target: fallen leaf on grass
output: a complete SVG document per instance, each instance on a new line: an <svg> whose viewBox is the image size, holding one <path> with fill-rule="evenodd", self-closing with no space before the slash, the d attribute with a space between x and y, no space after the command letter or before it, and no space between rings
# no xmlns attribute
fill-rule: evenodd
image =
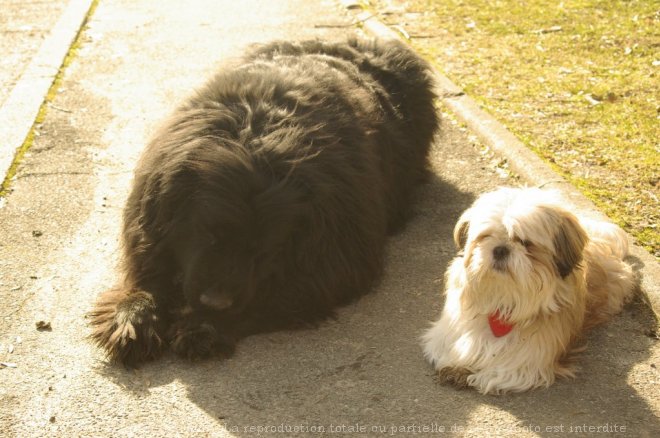
<svg viewBox="0 0 660 438"><path fill-rule="evenodd" d="M17 368L17 366L15 363L5 362L0 362L0 368Z"/></svg>
<svg viewBox="0 0 660 438"><path fill-rule="evenodd" d="M51 323L49 321L45 321L42 320L35 322L36 328L39 331L52 331Z"/></svg>
<svg viewBox="0 0 660 438"><path fill-rule="evenodd" d="M599 97L600 96L596 96L589 94L588 94L584 96L585 98L590 104L594 105L598 105L602 103Z"/></svg>
<svg viewBox="0 0 660 438"><path fill-rule="evenodd" d="M536 30L532 31L532 33L539 34L544 34L549 33L558 32L562 31L562 26L552 26L552 27L541 29Z"/></svg>
<svg viewBox="0 0 660 438"><path fill-rule="evenodd" d="M588 94L584 96L587 101L593 105L597 105L605 101L612 103L618 100L618 96L613 92L609 92L604 95L592 94Z"/></svg>

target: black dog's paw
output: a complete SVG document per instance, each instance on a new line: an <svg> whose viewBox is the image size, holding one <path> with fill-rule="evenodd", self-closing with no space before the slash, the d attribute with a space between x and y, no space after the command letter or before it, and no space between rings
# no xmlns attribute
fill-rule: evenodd
<svg viewBox="0 0 660 438"><path fill-rule="evenodd" d="M469 387L467 379L473 373L468 369L460 367L443 367L438 373L437 377L440 383L444 384L448 384L460 389Z"/></svg>
<svg viewBox="0 0 660 438"><path fill-rule="evenodd" d="M120 289L108 290L100 296L94 308L89 314L94 331L90 336L100 347L104 348L111 360L122 364L127 367L133 367L159 356L164 346L160 332L162 328L162 321L158 315L156 303L152 295L143 291L128 291Z"/></svg>
<svg viewBox="0 0 660 438"><path fill-rule="evenodd" d="M228 357L233 354L235 347L235 342L226 336L221 336L213 325L207 322L196 320L192 318L187 318L179 321L172 326L170 330L170 345L173 352L180 356L192 361L197 360L206 359L216 355L224 357Z"/></svg>

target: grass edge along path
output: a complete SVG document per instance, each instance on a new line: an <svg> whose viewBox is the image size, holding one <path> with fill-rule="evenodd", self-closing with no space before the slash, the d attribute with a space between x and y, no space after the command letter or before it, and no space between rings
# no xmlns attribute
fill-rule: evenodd
<svg viewBox="0 0 660 438"><path fill-rule="evenodd" d="M534 2L471 0L409 0L404 3L406 11L384 16L384 21L405 29L413 46L517 136L526 145L590 199L608 216L632 235L638 243L656 257L660 258L660 204L657 199L660 195L660 88L658 55L660 40L660 8L653 6L652 1L538 0ZM371 4L381 12L403 2L378 0Z"/></svg>
<svg viewBox="0 0 660 438"><path fill-rule="evenodd" d="M82 44L82 38L83 32L87 29L89 21L93 15L97 7L100 0L92 0L89 8L85 15L84 19L73 40L73 42L69 48L38 111L34 121L23 142L17 150L4 178L0 186L0 201L8 195L11 191L12 182L26 154L33 145L37 128L42 124L45 119L48 110L48 106L54 101L63 79L66 70L75 58L78 50Z"/></svg>

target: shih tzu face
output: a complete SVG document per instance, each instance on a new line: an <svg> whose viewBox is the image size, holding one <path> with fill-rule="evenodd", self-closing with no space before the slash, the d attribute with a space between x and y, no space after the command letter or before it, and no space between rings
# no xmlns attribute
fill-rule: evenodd
<svg viewBox="0 0 660 438"><path fill-rule="evenodd" d="M522 190L505 188L482 196L461 217L455 229L454 236L457 246L463 250L463 266L469 285L463 298L483 312L497 310L513 321L524 321L539 312L555 312L566 297L556 296L556 283L567 277L582 262L582 254L587 241L587 236L575 216L568 212L552 206L557 203L552 193L536 189Z"/></svg>
<svg viewBox="0 0 660 438"><path fill-rule="evenodd" d="M614 225L602 222L582 221L563 207L563 203L557 193L536 189L503 188L483 195L461 216L454 230L454 240L461 251L446 272L446 301L441 317L423 337L426 356L438 370L441 380L460 386L472 386L484 393L519 391L552 384L556 375L571 376L573 371L563 360L586 325L604 320L621 309L624 299L633 292L632 270L622 260L627 250L626 235Z"/></svg>

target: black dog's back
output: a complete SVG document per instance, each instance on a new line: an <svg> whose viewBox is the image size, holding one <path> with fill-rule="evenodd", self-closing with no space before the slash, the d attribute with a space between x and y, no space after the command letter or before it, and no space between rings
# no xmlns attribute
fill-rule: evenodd
<svg viewBox="0 0 660 438"><path fill-rule="evenodd" d="M130 365L153 358L168 341L175 353L192 358L229 350L238 338L256 332L310 323L331 315L332 309L367 293L380 276L387 233L400 228L409 212L411 191L426 176L428 151L439 122L434 107L431 73L428 65L400 42L349 41L345 43L309 41L299 43L277 42L253 48L241 61L223 70L178 109L151 141L139 162L124 216L123 241L125 278L121 286L102 295L93 314L94 338L116 360Z"/></svg>
<svg viewBox="0 0 660 438"><path fill-rule="evenodd" d="M351 38L344 44L330 43L319 40L304 41L299 43L280 41L257 47L243 59L254 62L264 58L272 60L283 57L293 57L300 60L303 56L322 55L346 61L360 72L363 80L369 77L377 84L370 84L380 100L384 110L388 111L396 119L402 121L409 130L410 142L421 148L428 147L429 143L438 127L439 119L434 107L433 81L429 65L404 44L396 40L366 40Z"/></svg>
<svg viewBox="0 0 660 438"><path fill-rule="evenodd" d="M384 185L388 215L388 229L392 232L400 230L410 213L407 207L413 187L427 178L427 157L434 136L439 127L439 117L434 105L435 96L431 71L428 64L404 44L396 40L365 40L353 38L344 43L328 42L320 40L312 40L299 42L279 41L255 47L242 58L240 70L245 74L251 71L274 73L273 68L285 68L306 76L309 82L318 84L319 90L333 90L336 99L343 100L337 109L342 113L334 115L344 117L351 122L359 121L364 124L362 131L371 130L375 133ZM356 89L365 89L375 96L378 103L378 117L366 117L345 111L352 106L344 100L354 94ZM225 89L227 78L222 72L199 95L200 100L226 101L229 96L215 94L220 90ZM309 111L316 105L322 106L321 121L316 120L312 123L331 123L332 112L327 96L322 95L303 110ZM285 97L272 95L273 100L280 100L279 104L285 106L301 105L299 95L288 101ZM353 87L342 88L340 81L353 81ZM240 91L232 90L229 95L249 95ZM327 78L331 71L338 73L334 78ZM347 132L342 136L355 135Z"/></svg>

